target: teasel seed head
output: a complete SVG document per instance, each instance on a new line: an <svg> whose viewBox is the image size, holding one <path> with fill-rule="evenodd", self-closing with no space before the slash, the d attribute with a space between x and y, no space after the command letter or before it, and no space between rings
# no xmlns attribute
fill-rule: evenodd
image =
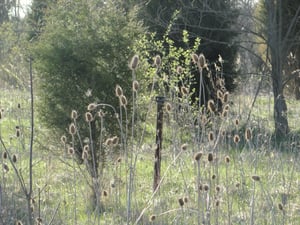
<svg viewBox="0 0 300 225"><path fill-rule="evenodd" d="M230 157L228 156L225 157L225 162L228 163L230 163Z"/></svg>
<svg viewBox="0 0 300 225"><path fill-rule="evenodd" d="M234 143L238 144L240 142L240 138L239 135L235 134L237 135L234 135Z"/></svg>
<svg viewBox="0 0 300 225"><path fill-rule="evenodd" d="M60 138L62 144L64 144L65 145L67 141L67 139L65 135L61 136L61 140Z"/></svg>
<svg viewBox="0 0 300 225"><path fill-rule="evenodd" d="M214 134L211 130L208 135L208 139L211 143L212 142L214 141Z"/></svg>
<svg viewBox="0 0 300 225"><path fill-rule="evenodd" d="M209 189L209 185L207 184L205 184L203 188L205 190L203 191L208 191Z"/></svg>
<svg viewBox="0 0 300 225"><path fill-rule="evenodd" d="M119 98L120 102L120 105L124 107L126 107L127 103L127 98L123 95L122 94Z"/></svg>
<svg viewBox="0 0 300 225"><path fill-rule="evenodd" d="M188 197L185 196L183 199L185 203L188 203L189 200Z"/></svg>
<svg viewBox="0 0 300 225"><path fill-rule="evenodd" d="M215 202L215 206L218 207L219 207L220 203L220 200L218 198Z"/></svg>
<svg viewBox="0 0 300 225"><path fill-rule="evenodd" d="M167 112L171 112L172 108L172 106L168 101L165 106Z"/></svg>
<svg viewBox="0 0 300 225"><path fill-rule="evenodd" d="M20 135L20 127L18 126L16 126L16 137L19 137Z"/></svg>
<svg viewBox="0 0 300 225"><path fill-rule="evenodd" d="M239 124L239 119L237 117L234 122L235 126L238 126Z"/></svg>
<svg viewBox="0 0 300 225"><path fill-rule="evenodd" d="M108 192L105 190L103 190L102 194L104 197L108 197Z"/></svg>
<svg viewBox="0 0 300 225"><path fill-rule="evenodd" d="M37 218L36 219L36 225L42 225L43 220L39 217Z"/></svg>
<svg viewBox="0 0 300 225"><path fill-rule="evenodd" d="M137 67L139 63L139 59L138 55L134 55L131 60L129 67L131 70L136 70Z"/></svg>
<svg viewBox="0 0 300 225"><path fill-rule="evenodd" d="M223 95L223 103L227 103L228 101L229 96L229 92L225 92Z"/></svg>
<svg viewBox="0 0 300 225"><path fill-rule="evenodd" d="M178 200L179 204L181 207L184 206L184 202L183 198L179 198Z"/></svg>
<svg viewBox="0 0 300 225"><path fill-rule="evenodd" d="M200 161L201 157L202 157L203 153L204 152L200 151L196 153L195 152L194 158L196 161Z"/></svg>
<svg viewBox="0 0 300 225"><path fill-rule="evenodd" d="M252 137L252 133L250 129L248 127L245 131L245 137L246 141L250 141Z"/></svg>
<svg viewBox="0 0 300 225"><path fill-rule="evenodd" d="M193 53L191 56L193 63L197 65L198 63L199 58L197 54Z"/></svg>
<svg viewBox="0 0 300 225"><path fill-rule="evenodd" d="M76 127L74 123L71 123L69 127L69 132L71 135L75 135L76 131Z"/></svg>
<svg viewBox="0 0 300 225"><path fill-rule="evenodd" d="M208 162L212 162L213 160L213 153L209 152L211 153L208 153Z"/></svg>
<svg viewBox="0 0 300 225"><path fill-rule="evenodd" d="M71 155L74 155L75 151L73 147L69 147L68 149L68 153Z"/></svg>
<svg viewBox="0 0 300 225"><path fill-rule="evenodd" d="M3 163L3 169L5 173L9 172L9 168L7 164L5 163Z"/></svg>
<svg viewBox="0 0 300 225"><path fill-rule="evenodd" d="M0 110L0 119L2 119L2 110Z"/></svg>
<svg viewBox="0 0 300 225"><path fill-rule="evenodd" d="M88 151L84 150L83 150L82 154L82 158L83 160L87 160L88 156Z"/></svg>
<svg viewBox="0 0 300 225"><path fill-rule="evenodd" d="M115 137L112 137L112 144L113 146L117 146L119 142L119 138L117 136L113 136Z"/></svg>
<svg viewBox="0 0 300 225"><path fill-rule="evenodd" d="M227 105L224 105L223 110L224 111L229 111L230 107L229 104L225 104Z"/></svg>
<svg viewBox="0 0 300 225"><path fill-rule="evenodd" d="M95 103L90 103L87 108L88 111L92 111L96 109L97 108L97 104Z"/></svg>
<svg viewBox="0 0 300 225"><path fill-rule="evenodd" d="M17 156L14 154L13 153L12 160L15 164L17 161Z"/></svg>
<svg viewBox="0 0 300 225"><path fill-rule="evenodd" d="M121 163L122 161L122 157L118 157L117 159L117 163Z"/></svg>
<svg viewBox="0 0 300 225"><path fill-rule="evenodd" d="M208 110L211 112L209 113L214 113L215 111L215 105L213 100L211 99L207 102L208 108Z"/></svg>
<svg viewBox="0 0 300 225"><path fill-rule="evenodd" d="M282 211L284 210L283 205L284 204L280 203L278 204L278 208L281 212Z"/></svg>
<svg viewBox="0 0 300 225"><path fill-rule="evenodd" d="M181 66L177 66L176 71L177 74L182 74L183 72L183 68Z"/></svg>
<svg viewBox="0 0 300 225"><path fill-rule="evenodd" d="M220 192L221 190L221 188L218 184L215 189L216 189L216 192Z"/></svg>
<svg viewBox="0 0 300 225"><path fill-rule="evenodd" d="M112 138L107 138L105 142L103 143L107 146L112 146L113 143Z"/></svg>
<svg viewBox="0 0 300 225"><path fill-rule="evenodd" d="M154 215L152 215L149 217L149 221L152 222L156 219L156 215L152 214Z"/></svg>
<svg viewBox="0 0 300 225"><path fill-rule="evenodd" d="M8 154L5 150L2 154L2 157L4 160L8 158Z"/></svg>
<svg viewBox="0 0 300 225"><path fill-rule="evenodd" d="M105 113L101 110L100 109L97 113L97 115L100 117L98 118L103 118L105 115Z"/></svg>
<svg viewBox="0 0 300 225"><path fill-rule="evenodd" d="M123 91L120 85L116 85L115 91L115 95L118 97L122 96L123 95Z"/></svg>
<svg viewBox="0 0 300 225"><path fill-rule="evenodd" d="M183 151L186 151L188 147L188 144L184 143L186 144L182 144L181 147L182 152Z"/></svg>
<svg viewBox="0 0 300 225"><path fill-rule="evenodd" d="M189 92L188 88L187 88L184 86L182 86L180 90L181 90L181 94L185 96L186 94L187 96Z"/></svg>
<svg viewBox="0 0 300 225"><path fill-rule="evenodd" d="M204 54L201 53L198 58L198 65L200 69L202 69L206 67L206 60Z"/></svg>
<svg viewBox="0 0 300 225"><path fill-rule="evenodd" d="M204 188L202 184L199 184L198 189L201 191L203 191Z"/></svg>
<svg viewBox="0 0 300 225"><path fill-rule="evenodd" d="M158 69L161 65L161 59L160 55L156 55L154 60L154 64Z"/></svg>
<svg viewBox="0 0 300 225"><path fill-rule="evenodd" d="M139 88L139 82L136 80L134 80L132 84L132 88L134 92L137 92Z"/></svg>
<svg viewBox="0 0 300 225"><path fill-rule="evenodd" d="M222 91L218 89L217 92L217 97L219 100L223 100L223 95Z"/></svg>
<svg viewBox="0 0 300 225"><path fill-rule="evenodd" d="M224 118L225 119L228 115L228 111L227 110L223 110L222 114L222 118Z"/></svg>
<svg viewBox="0 0 300 225"><path fill-rule="evenodd" d="M71 119L76 120L78 118L78 114L76 110L72 110L71 113Z"/></svg>
<svg viewBox="0 0 300 225"><path fill-rule="evenodd" d="M260 176L256 175L253 175L252 178L253 181L260 181Z"/></svg>
<svg viewBox="0 0 300 225"><path fill-rule="evenodd" d="M20 220L19 219L16 223L16 225L23 225L22 221Z"/></svg>
<svg viewBox="0 0 300 225"><path fill-rule="evenodd" d="M85 114L85 118L86 122L91 122L93 120L93 116L90 112L86 112Z"/></svg>

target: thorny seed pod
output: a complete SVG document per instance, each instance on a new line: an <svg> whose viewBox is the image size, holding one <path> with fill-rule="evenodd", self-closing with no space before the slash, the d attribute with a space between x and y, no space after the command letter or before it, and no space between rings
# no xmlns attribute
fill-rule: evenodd
<svg viewBox="0 0 300 225"><path fill-rule="evenodd" d="M208 155L208 162L212 162L213 160L213 153L210 152Z"/></svg>
<svg viewBox="0 0 300 225"><path fill-rule="evenodd" d="M224 111L229 111L230 107L229 104L225 104L227 105L224 105L223 110Z"/></svg>
<svg viewBox="0 0 300 225"><path fill-rule="evenodd" d="M181 145L181 149L182 151L186 151L188 146L186 143Z"/></svg>
<svg viewBox="0 0 300 225"><path fill-rule="evenodd" d="M122 158L120 157L118 157L117 162L117 163L121 163L122 162Z"/></svg>
<svg viewBox="0 0 300 225"><path fill-rule="evenodd" d="M137 80L134 80L132 84L132 88L134 92L137 92L139 88L139 84Z"/></svg>
<svg viewBox="0 0 300 225"><path fill-rule="evenodd" d="M152 222L156 219L156 215L152 215L149 217L149 221Z"/></svg>
<svg viewBox="0 0 300 225"><path fill-rule="evenodd" d="M225 157L225 162L228 163L230 162L230 157L228 156Z"/></svg>
<svg viewBox="0 0 300 225"><path fill-rule="evenodd" d="M132 58L131 62L130 63L129 68L132 70L136 70L137 67L139 63L139 59L138 55L134 55Z"/></svg>
<svg viewBox="0 0 300 225"><path fill-rule="evenodd" d="M39 217L37 218L36 219L36 224L38 225L42 225L43 220Z"/></svg>
<svg viewBox="0 0 300 225"><path fill-rule="evenodd" d="M71 119L76 120L78 118L78 114L76 110L72 110L71 113Z"/></svg>
<svg viewBox="0 0 300 225"><path fill-rule="evenodd" d="M9 168L7 164L5 163L3 163L3 169L5 173L9 172Z"/></svg>
<svg viewBox="0 0 300 225"><path fill-rule="evenodd" d="M229 92L225 92L223 95L223 103L227 103L228 101L229 96Z"/></svg>
<svg viewBox="0 0 300 225"><path fill-rule="evenodd" d="M105 114L101 109L100 111L98 111L97 115L101 118L102 118L106 115Z"/></svg>
<svg viewBox="0 0 300 225"><path fill-rule="evenodd" d="M235 126L238 126L239 124L239 119L237 117L234 122Z"/></svg>
<svg viewBox="0 0 300 225"><path fill-rule="evenodd" d="M220 200L217 199L215 202L215 206L218 207L219 207L220 203Z"/></svg>
<svg viewBox="0 0 300 225"><path fill-rule="evenodd" d="M6 151L5 150L2 154L2 158L5 159L9 158L8 157L8 155Z"/></svg>
<svg viewBox="0 0 300 225"><path fill-rule="evenodd" d="M88 111L92 111L96 109L97 108L97 104L95 103L90 103L87 108Z"/></svg>
<svg viewBox="0 0 300 225"><path fill-rule="evenodd" d="M183 199L185 203L188 203L188 197L184 197Z"/></svg>
<svg viewBox="0 0 300 225"><path fill-rule="evenodd" d="M105 190L103 190L102 194L105 198L106 197L108 196L108 192Z"/></svg>
<svg viewBox="0 0 300 225"><path fill-rule="evenodd" d="M208 135L208 139L211 143L212 142L214 141L214 134L211 130Z"/></svg>
<svg viewBox="0 0 300 225"><path fill-rule="evenodd" d="M187 88L184 86L182 86L180 90L181 90L181 94L184 95L188 95L189 91L188 88Z"/></svg>
<svg viewBox="0 0 300 225"><path fill-rule="evenodd" d="M63 135L62 137L61 135L61 140L62 144L64 144L65 145L67 141L67 139L65 135Z"/></svg>
<svg viewBox="0 0 300 225"><path fill-rule="evenodd" d="M253 175L252 178L253 181L260 181L260 177L257 175Z"/></svg>
<svg viewBox="0 0 300 225"><path fill-rule="evenodd" d="M115 95L118 97L122 96L123 95L123 91L120 85L116 85L115 91Z"/></svg>
<svg viewBox="0 0 300 225"><path fill-rule="evenodd" d="M105 142L103 143L107 146L111 146L113 142L112 139L113 138L107 138Z"/></svg>
<svg viewBox="0 0 300 225"><path fill-rule="evenodd" d="M16 225L23 225L22 221L18 220L16 223Z"/></svg>
<svg viewBox="0 0 300 225"><path fill-rule="evenodd" d="M194 64L197 64L199 59L197 54L193 53L191 56L192 60Z"/></svg>
<svg viewBox="0 0 300 225"><path fill-rule="evenodd" d="M171 112L172 108L171 104L169 102L167 103L166 103L165 107L167 112Z"/></svg>
<svg viewBox="0 0 300 225"><path fill-rule="evenodd" d="M83 149L82 155L82 159L85 160L88 158L88 151L84 150Z"/></svg>
<svg viewBox="0 0 300 225"><path fill-rule="evenodd" d="M93 120L93 116L90 112L86 112L85 114L85 118L86 122L91 122Z"/></svg>
<svg viewBox="0 0 300 225"><path fill-rule="evenodd" d="M217 90L217 97L219 100L223 100L223 94L221 90Z"/></svg>
<svg viewBox="0 0 300 225"><path fill-rule="evenodd" d="M184 204L184 200L181 198L179 198L178 201L180 206L182 207Z"/></svg>
<svg viewBox="0 0 300 225"><path fill-rule="evenodd" d="M205 184L203 188L204 188L204 191L208 191L209 189L209 185L207 184Z"/></svg>
<svg viewBox="0 0 300 225"><path fill-rule="evenodd" d="M201 184L199 184L198 189L201 191L203 191L203 185Z"/></svg>
<svg viewBox="0 0 300 225"><path fill-rule="evenodd" d="M123 95L122 94L119 98L120 102L120 105L124 107L126 107L127 103L127 100L125 96Z"/></svg>
<svg viewBox="0 0 300 225"><path fill-rule="evenodd" d="M198 65L200 69L202 69L206 67L206 60L204 54L201 53L198 58Z"/></svg>
<svg viewBox="0 0 300 225"><path fill-rule="evenodd" d="M69 147L68 149L68 153L71 155L73 155L75 152L73 147Z"/></svg>
<svg viewBox="0 0 300 225"><path fill-rule="evenodd" d="M201 151L196 153L195 152L194 159L197 161L199 161L201 158L203 154L203 152Z"/></svg>
<svg viewBox="0 0 300 225"><path fill-rule="evenodd" d="M214 173L211 178L212 178L212 180L216 179L216 175Z"/></svg>
<svg viewBox="0 0 300 225"><path fill-rule="evenodd" d="M115 135L112 139L112 145L115 146L119 143L119 138L116 136Z"/></svg>
<svg viewBox="0 0 300 225"><path fill-rule="evenodd" d="M160 55L156 55L154 60L154 64L156 67L160 67L161 63L161 59Z"/></svg>
<svg viewBox="0 0 300 225"><path fill-rule="evenodd" d="M210 112L210 113L214 113L215 112L215 108L214 101L211 99L210 99L207 104L208 108Z"/></svg>
<svg viewBox="0 0 300 225"><path fill-rule="evenodd" d="M215 189L216 189L216 192L220 192L221 190L221 188L218 184Z"/></svg>
<svg viewBox="0 0 300 225"><path fill-rule="evenodd" d="M234 143L238 144L240 142L240 138L239 135L235 134L237 135L234 135L234 139L233 137Z"/></svg>
<svg viewBox="0 0 300 225"><path fill-rule="evenodd" d="M226 118L228 115L228 111L227 110L223 110L222 114L222 118Z"/></svg>
<svg viewBox="0 0 300 225"><path fill-rule="evenodd" d="M183 72L183 68L181 66L177 66L176 71L177 74L181 74Z"/></svg>
<svg viewBox="0 0 300 225"><path fill-rule="evenodd" d="M16 137L19 137L20 135L20 127L18 126L16 126Z"/></svg>
<svg viewBox="0 0 300 225"><path fill-rule="evenodd" d="M15 164L17 161L17 156L14 154L13 153L12 160Z"/></svg>
<svg viewBox="0 0 300 225"><path fill-rule="evenodd" d="M250 129L248 127L245 131L245 137L246 141L250 141L252 137L252 133Z"/></svg>
<svg viewBox="0 0 300 225"><path fill-rule="evenodd" d="M281 211L283 211L284 207L283 209L283 204L281 203L278 204L278 209Z"/></svg>

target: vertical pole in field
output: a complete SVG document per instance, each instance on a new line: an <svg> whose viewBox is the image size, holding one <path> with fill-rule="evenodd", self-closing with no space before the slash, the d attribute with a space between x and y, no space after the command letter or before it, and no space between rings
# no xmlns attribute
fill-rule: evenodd
<svg viewBox="0 0 300 225"><path fill-rule="evenodd" d="M156 190L159 186L159 184L161 176L161 157L162 141L163 121L163 109L165 98L160 96L158 96L157 98L156 96L157 108L157 112L156 131L156 144L155 155L154 170L154 174L153 191L157 191Z"/></svg>

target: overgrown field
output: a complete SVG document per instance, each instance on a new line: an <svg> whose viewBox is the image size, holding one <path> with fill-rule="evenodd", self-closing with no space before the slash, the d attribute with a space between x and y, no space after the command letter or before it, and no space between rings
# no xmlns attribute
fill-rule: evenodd
<svg viewBox="0 0 300 225"><path fill-rule="evenodd" d="M174 105L164 110L163 136L161 152L161 168L160 181L156 190L153 189L154 170L154 153L157 148L155 143L156 127L156 103L152 99L148 105L147 121L140 121L140 126L129 125L125 131L127 139L125 143L121 140L113 145L107 142L107 138L103 139L105 152L102 169L97 180L90 177L84 157L80 164L74 153L70 151L70 146L64 146L59 139L53 140L36 118L34 129L33 166L33 192L30 206L37 224L81 224L240 224L300 224L300 177L298 121L300 102L287 99L289 121L292 132L285 140L275 140L272 134L273 127L272 96L259 96L248 120L248 115L253 96L235 95L231 97L230 113L224 117L212 115L202 121L205 126L198 128L190 117L196 116L186 109L175 117L174 113L175 109ZM29 177L30 101L28 92L13 90L2 90L0 98L1 117L0 122L1 154L0 203L0 224L27 224L27 205L23 187L27 188L30 182ZM100 201L96 201L92 189L96 194Z"/></svg>

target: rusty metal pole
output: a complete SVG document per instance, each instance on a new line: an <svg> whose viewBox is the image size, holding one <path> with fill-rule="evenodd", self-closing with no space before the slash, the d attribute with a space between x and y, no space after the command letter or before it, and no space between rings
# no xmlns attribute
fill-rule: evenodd
<svg viewBox="0 0 300 225"><path fill-rule="evenodd" d="M156 131L156 144L155 155L154 170L154 174L153 191L157 191L156 190L159 186L161 175L161 157L162 141L163 121L163 109L165 98L165 97L158 96L157 98L156 96L157 108L157 112Z"/></svg>

